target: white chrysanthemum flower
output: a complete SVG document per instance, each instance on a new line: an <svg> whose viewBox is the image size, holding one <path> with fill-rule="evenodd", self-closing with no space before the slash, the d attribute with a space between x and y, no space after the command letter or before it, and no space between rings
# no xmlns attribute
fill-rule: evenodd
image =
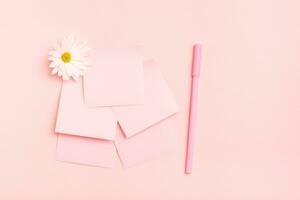
<svg viewBox="0 0 300 200"><path fill-rule="evenodd" d="M50 51L48 59L51 61L50 66L52 69L52 74L57 74L63 78L63 80L69 80L71 76L73 79L78 80L82 76L88 65L88 54L90 49L86 45L86 43L81 42L79 37L73 36L74 35L69 35L62 40L60 45L55 43L54 50Z"/></svg>

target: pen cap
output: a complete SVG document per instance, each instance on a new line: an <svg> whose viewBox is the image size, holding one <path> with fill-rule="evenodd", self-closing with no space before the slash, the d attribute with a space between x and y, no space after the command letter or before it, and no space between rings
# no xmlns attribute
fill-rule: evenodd
<svg viewBox="0 0 300 200"><path fill-rule="evenodd" d="M201 44L195 44L193 48L193 57L192 72L192 76L198 76L200 75L200 71L201 57Z"/></svg>

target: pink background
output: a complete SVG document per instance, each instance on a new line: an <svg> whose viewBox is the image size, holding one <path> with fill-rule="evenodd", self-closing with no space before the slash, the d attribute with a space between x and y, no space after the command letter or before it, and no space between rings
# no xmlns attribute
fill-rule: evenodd
<svg viewBox="0 0 300 200"><path fill-rule="evenodd" d="M226 0L187 0L181 1L143 0L114 0L110 1L88 0L75 1L71 0L26 0L28 1L3 1L0 8L1 35L0 40L1 73L0 88L2 95L0 109L0 132L1 136L0 149L0 198L10 200L21 199L40 200L87 199L92 200L107 199L156 199L255 200L300 199L299 180L300 129L299 125L300 103L299 87L300 77L300 17L298 0L256 0L250 1ZM116 46L138 44L144 46L144 54L155 59L161 66L162 71L181 108L181 112L166 123L174 133L173 139L177 147L172 154L123 171L121 167L111 170L64 163L55 160L56 137L53 133L61 81L49 75L50 71L47 67L47 53L53 43L71 31L85 38L95 47ZM201 72L198 127L193 175L184 175L184 165L190 80L191 49L194 42L203 42L203 67Z"/></svg>

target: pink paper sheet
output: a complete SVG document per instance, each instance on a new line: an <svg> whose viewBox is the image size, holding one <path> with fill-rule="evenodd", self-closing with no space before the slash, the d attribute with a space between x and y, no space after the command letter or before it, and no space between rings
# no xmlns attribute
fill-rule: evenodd
<svg viewBox="0 0 300 200"><path fill-rule="evenodd" d="M113 107L113 110L122 128L125 133L126 137L130 137L147 128L172 115L178 112L178 107L173 96L160 72L158 67L154 61L148 61L144 63L144 75L145 95L145 99L144 103L140 105L128 106Z"/></svg>
<svg viewBox="0 0 300 200"><path fill-rule="evenodd" d="M83 91L82 82L81 80L77 82L72 81L68 81L64 82L62 87L60 100L57 118L55 132L95 138L111 140L115 138L116 129L117 125L117 121L113 113L110 108L105 107L97 108L90 108L83 104Z"/></svg>
<svg viewBox="0 0 300 200"><path fill-rule="evenodd" d="M117 153L113 142L109 141L95 139L91 138L81 137L69 135L59 134L58 137L56 153L56 159L60 161L88 165L102 167L111 168L115 166L118 159Z"/></svg>
<svg viewBox="0 0 300 200"><path fill-rule="evenodd" d="M167 153L171 152L174 146L174 140L172 140L173 135L172 126L170 123L165 124L169 120L164 120L164 121L153 126L130 138L126 138L123 132L119 126L118 130L115 143L119 156L122 162L123 167L126 168L134 166L153 159L159 156L165 155Z"/></svg>
<svg viewBox="0 0 300 200"><path fill-rule="evenodd" d="M99 50L92 53L92 65L86 72L84 79L84 94L85 104L92 107L99 106L131 105L139 104L143 103L144 90L142 57L136 48L130 49L113 49Z"/></svg>
<svg viewBox="0 0 300 200"><path fill-rule="evenodd" d="M159 156L161 156L171 151L174 146L174 142L172 139L172 125L165 123L169 121L164 119L164 122L157 124L137 135L127 139L119 126L118 125L116 141L115 142L90 138L59 134L57 143L56 156L56 160L67 162L95 166L110 168L117 166L119 158L120 157L123 167L126 168L134 166L153 159Z"/></svg>

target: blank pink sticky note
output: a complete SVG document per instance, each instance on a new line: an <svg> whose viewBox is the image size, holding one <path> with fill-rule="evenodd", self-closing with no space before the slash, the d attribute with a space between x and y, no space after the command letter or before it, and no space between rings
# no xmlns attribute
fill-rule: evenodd
<svg viewBox="0 0 300 200"><path fill-rule="evenodd" d="M173 130L173 125L170 120L165 120L161 122L141 132L141 133L129 138L126 138L123 132L119 126L118 130L115 143L119 156L122 162L123 167L126 168L148 161L157 157L162 156L167 153L171 152L174 146L174 140L172 139L174 136Z"/></svg>
<svg viewBox="0 0 300 200"><path fill-rule="evenodd" d="M92 65L86 72L84 79L84 90L85 104L89 106L104 106L127 105L143 104L143 96L144 91L142 57L137 49L131 48L133 49L112 49L100 50L93 52L91 59Z"/></svg>
<svg viewBox="0 0 300 200"><path fill-rule="evenodd" d="M178 112L178 108L174 98L169 89L161 74L157 65L152 61L144 62L144 75L145 95L145 99L144 104L139 105L129 106L113 107L113 110L125 134L127 138L151 126L172 115Z"/></svg>
<svg viewBox="0 0 300 200"><path fill-rule="evenodd" d="M111 168L116 165L119 161L115 147L113 142L111 141L94 139L90 138L74 136L69 135L59 134L58 137L56 152L56 159L60 161L95 166Z"/></svg>
<svg viewBox="0 0 300 200"><path fill-rule="evenodd" d="M72 81L68 81L64 82L62 87L60 100L55 132L95 138L111 140L115 138L116 129L117 125L117 121L111 109L107 107L95 108L91 108L84 105L83 98L83 89L82 82L81 80L77 82Z"/></svg>

